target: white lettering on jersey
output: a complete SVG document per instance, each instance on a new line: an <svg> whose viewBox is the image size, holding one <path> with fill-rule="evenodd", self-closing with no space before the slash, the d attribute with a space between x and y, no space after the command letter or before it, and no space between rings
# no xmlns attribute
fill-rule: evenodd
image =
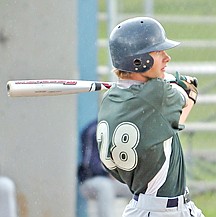
<svg viewBox="0 0 216 217"><path fill-rule="evenodd" d="M120 124L116 127L112 136L112 145L110 149L109 144L109 126L107 122L106 121L102 121L98 124L97 133L97 139L99 146L100 156L101 160L107 168L111 170L116 168L117 167L124 170L129 171L133 170L137 165L138 159L136 148L139 142L140 138L140 133L138 127L134 124L130 122L124 122ZM110 152L112 153L112 157L111 159Z"/></svg>

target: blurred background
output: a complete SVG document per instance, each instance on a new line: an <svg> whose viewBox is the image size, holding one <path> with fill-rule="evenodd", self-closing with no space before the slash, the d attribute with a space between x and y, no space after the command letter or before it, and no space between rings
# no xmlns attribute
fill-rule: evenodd
<svg viewBox="0 0 216 217"><path fill-rule="evenodd" d="M216 195L216 108L216 2L212 0L198 0L194 1L182 0L66 0L59 1L55 0L14 0L10 1L1 0L0 5L0 97L1 101L0 112L0 200L5 193L9 195L7 201L3 196L3 201L11 206L12 214L3 217L96 217L93 203L89 204L79 195L77 180L77 166L80 160L80 133L87 124L96 117L102 93L86 93L74 95L31 98L8 98L6 88L7 80L26 79L73 79L115 81L115 77L110 72L112 68L108 50L108 38L113 26L127 18L138 16L150 16L159 20L165 28L168 38L182 42L181 46L167 52L173 58L166 71L174 74L176 70L183 74L195 76L199 79L199 98L186 124L186 128L180 135L183 142L187 165L188 184L191 190L192 199L203 211L206 217L215 217L216 213L215 205ZM125 204L122 198L116 202L118 208L116 216L120 216Z"/></svg>

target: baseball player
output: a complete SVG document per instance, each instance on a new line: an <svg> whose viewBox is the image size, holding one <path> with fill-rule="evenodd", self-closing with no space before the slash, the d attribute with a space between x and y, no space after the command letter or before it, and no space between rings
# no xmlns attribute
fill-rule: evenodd
<svg viewBox="0 0 216 217"><path fill-rule="evenodd" d="M181 43L166 38L165 31L161 24L154 19L147 17L136 17L124 21L115 27L111 33L109 41L109 47L114 70L118 78L117 84L105 93L102 100L98 117L97 139L101 160L108 171L119 181L127 184L130 190L134 194L133 198L124 210L123 217L145 217L149 216L154 217L204 217L200 209L198 209L190 199L186 185L185 164L180 140L179 139L178 132L184 128L184 122L197 99L197 79L187 76L183 76L178 73L174 76L165 73L166 67L171 58L165 51L175 47Z"/></svg>

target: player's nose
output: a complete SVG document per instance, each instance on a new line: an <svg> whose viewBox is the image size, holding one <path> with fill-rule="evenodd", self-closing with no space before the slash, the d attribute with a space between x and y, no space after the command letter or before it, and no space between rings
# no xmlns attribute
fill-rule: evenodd
<svg viewBox="0 0 216 217"><path fill-rule="evenodd" d="M171 59L171 57L165 52L167 51L163 51L164 56L164 60L165 62L169 62Z"/></svg>

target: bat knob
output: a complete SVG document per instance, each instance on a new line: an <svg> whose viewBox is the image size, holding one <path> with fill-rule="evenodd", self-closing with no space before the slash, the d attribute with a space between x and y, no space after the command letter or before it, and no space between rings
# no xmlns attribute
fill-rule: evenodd
<svg viewBox="0 0 216 217"><path fill-rule="evenodd" d="M9 94L11 87L10 89L10 84L8 82L6 86L7 88L7 92L9 96L11 94Z"/></svg>

